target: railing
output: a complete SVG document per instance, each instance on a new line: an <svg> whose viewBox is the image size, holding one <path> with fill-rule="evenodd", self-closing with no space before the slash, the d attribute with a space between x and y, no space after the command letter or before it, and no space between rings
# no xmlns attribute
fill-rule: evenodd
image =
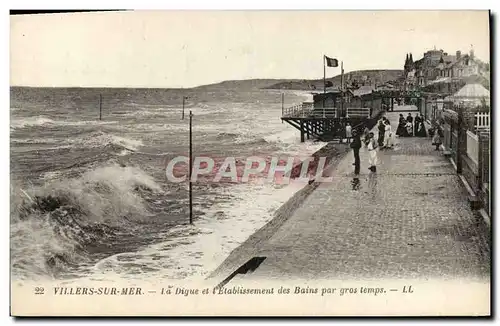
<svg viewBox="0 0 500 326"><path fill-rule="evenodd" d="M481 187L482 191L480 193L482 199L486 210L491 216L490 207L490 136L488 132L482 132L479 136L480 155L481 155L480 159L479 170L480 175Z"/></svg>
<svg viewBox="0 0 500 326"><path fill-rule="evenodd" d="M370 116L370 108L347 108L347 113L346 111L347 116L345 117L364 117L369 118Z"/></svg>
<svg viewBox="0 0 500 326"><path fill-rule="evenodd" d="M490 113L488 112L477 112L475 115L475 125L477 129L484 130L489 130L490 128Z"/></svg>
<svg viewBox="0 0 500 326"><path fill-rule="evenodd" d="M478 111L469 108L465 108L457 105L452 105L453 110L447 109L443 109L443 119L444 143L451 152L454 161L456 165L457 173L461 174L468 182L477 197L482 202L482 206L490 215L490 135L489 131L490 119L490 113L486 111Z"/></svg>
<svg viewBox="0 0 500 326"><path fill-rule="evenodd" d="M338 114L338 112L337 108L331 107L324 107L322 108L315 108L312 112L312 116L316 117L331 118L336 118Z"/></svg>
<svg viewBox="0 0 500 326"><path fill-rule="evenodd" d="M451 149L451 128L447 123L445 126L444 124L443 131L444 137L443 144L446 149L449 150Z"/></svg>
<svg viewBox="0 0 500 326"><path fill-rule="evenodd" d="M313 103L304 103L287 108L284 108L282 112L282 117L287 118L303 118L312 117L335 118L339 117L339 108L331 107L319 107L315 108ZM370 118L371 109L366 107L364 108L346 108L346 117L354 118L355 117Z"/></svg>
<svg viewBox="0 0 500 326"><path fill-rule="evenodd" d="M289 108L284 108L282 114L283 117L298 118L304 118L310 116L314 108L314 107L313 103L301 103L303 104L296 105Z"/></svg>
<svg viewBox="0 0 500 326"><path fill-rule="evenodd" d="M457 153L458 149L458 134L455 130L451 133L450 150L454 155Z"/></svg>
<svg viewBox="0 0 500 326"><path fill-rule="evenodd" d="M479 154L479 137L471 131L467 130L467 156L477 165L479 161L478 162Z"/></svg>

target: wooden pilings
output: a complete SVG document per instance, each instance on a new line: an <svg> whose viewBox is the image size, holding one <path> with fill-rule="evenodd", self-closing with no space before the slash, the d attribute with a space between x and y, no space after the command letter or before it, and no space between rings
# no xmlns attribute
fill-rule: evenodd
<svg viewBox="0 0 500 326"><path fill-rule="evenodd" d="M304 142L305 141L304 136L305 131L304 128L305 130L305 125L303 120L301 118L300 123L300 134L301 142Z"/></svg>
<svg viewBox="0 0 500 326"><path fill-rule="evenodd" d="M347 120L343 118L320 118L322 117L296 118L285 117L281 119L295 128L300 132L300 141L304 142L308 139L316 139L324 141L343 138L342 135L342 131L345 126L345 122L349 121L353 127L360 123L365 119L361 118L352 118Z"/></svg>

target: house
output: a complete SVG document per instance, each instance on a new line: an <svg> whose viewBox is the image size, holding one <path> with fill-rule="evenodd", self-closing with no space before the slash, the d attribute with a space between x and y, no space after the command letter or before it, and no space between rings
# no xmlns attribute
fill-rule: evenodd
<svg viewBox="0 0 500 326"><path fill-rule="evenodd" d="M438 77L448 77L455 78L468 77L474 75L479 75L480 71L480 63L476 59L472 50L469 54L462 55L460 51L457 51L455 56L451 58L444 59L444 57L441 58L439 63L436 68L438 71Z"/></svg>
<svg viewBox="0 0 500 326"><path fill-rule="evenodd" d="M411 90L417 87L423 87L428 85L437 80L443 81L447 78L453 79L469 77L470 76L483 74L485 69L489 69L486 65L476 58L472 49L469 54L462 54L461 51L456 51L455 55L450 55L442 50L434 50L425 51L423 58L413 62L412 54L407 55L404 68L405 82L405 90Z"/></svg>

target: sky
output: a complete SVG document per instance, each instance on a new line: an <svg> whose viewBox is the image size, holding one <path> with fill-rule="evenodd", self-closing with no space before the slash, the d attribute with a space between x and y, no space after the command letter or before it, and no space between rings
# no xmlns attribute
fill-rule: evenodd
<svg viewBox="0 0 500 326"><path fill-rule="evenodd" d="M364 69L403 69L406 53L412 53L414 60L420 59L425 51L435 48L453 54L458 50L469 52L472 46L477 57L484 61L489 62L489 13L485 11L137 11L10 16L10 86L70 87L135 87L186 88L228 80L259 78L282 78L307 79L323 77L323 54L343 62L345 72ZM340 74L340 68L327 68L327 77Z"/></svg>

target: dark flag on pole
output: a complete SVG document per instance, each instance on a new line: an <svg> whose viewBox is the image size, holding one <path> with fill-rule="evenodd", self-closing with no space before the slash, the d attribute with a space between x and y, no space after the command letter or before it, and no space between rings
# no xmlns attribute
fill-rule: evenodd
<svg viewBox="0 0 500 326"><path fill-rule="evenodd" d="M338 67L338 60L334 58L331 58L327 56L325 56L326 63L328 67Z"/></svg>

